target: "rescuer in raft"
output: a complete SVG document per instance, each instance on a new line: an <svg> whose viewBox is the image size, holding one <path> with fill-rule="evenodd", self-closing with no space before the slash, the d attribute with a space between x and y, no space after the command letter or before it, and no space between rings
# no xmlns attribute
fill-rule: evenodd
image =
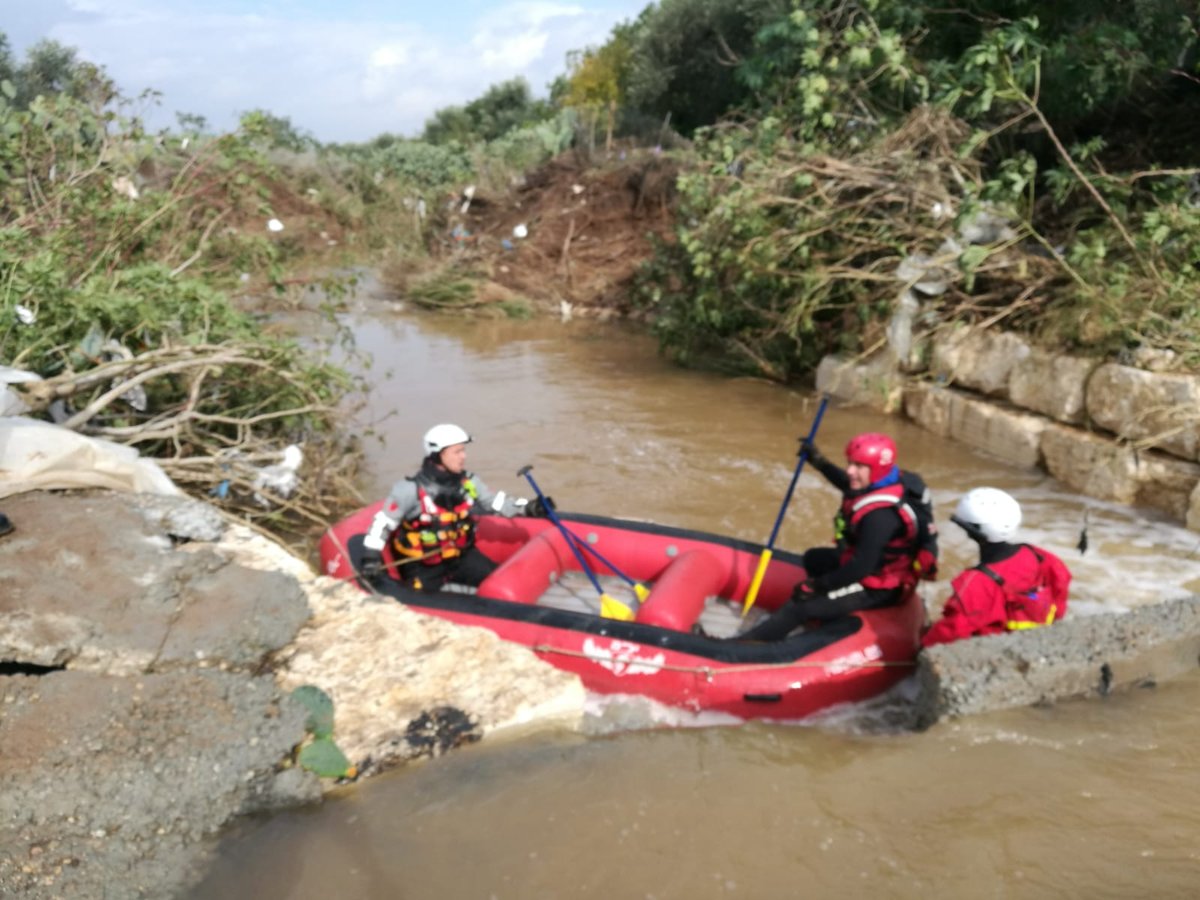
<svg viewBox="0 0 1200 900"><path fill-rule="evenodd" d="M1003 490L981 486L970 491L961 498L951 521L963 528L979 548L979 564L962 572L952 582L953 593L944 606L942 617L927 630L922 639L924 647L974 636L996 634L1052 624L1066 615L1071 574L1060 558L1045 549L1013 541L1022 520L1020 504Z"/></svg>
<svg viewBox="0 0 1200 900"><path fill-rule="evenodd" d="M417 590L438 590L448 581L477 587L497 565L475 547L475 515L480 511L511 517L516 515L545 516L546 510L540 498L530 501L491 491L477 475L466 470L466 446L473 438L457 424L438 424L426 431L422 443L424 457L419 472L395 483L364 538L359 573L370 580L386 572ZM385 543L390 544L393 562L385 563L383 556ZM554 509L551 497L545 502Z"/></svg>
<svg viewBox="0 0 1200 900"><path fill-rule="evenodd" d="M754 627L738 636L738 640L779 641L806 621L826 622L857 611L897 604L918 579L935 577L937 555L936 532L929 492L919 475L899 469L895 442L887 435L867 432L851 439L846 447L847 466L844 470L824 457L815 445L805 439L801 450L829 483L842 492L842 502L833 524L836 546L812 548L803 553L806 578L795 587L790 601Z"/></svg>

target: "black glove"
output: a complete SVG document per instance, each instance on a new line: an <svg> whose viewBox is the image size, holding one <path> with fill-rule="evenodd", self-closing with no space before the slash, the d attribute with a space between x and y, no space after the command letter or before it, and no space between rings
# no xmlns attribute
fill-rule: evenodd
<svg viewBox="0 0 1200 900"><path fill-rule="evenodd" d="M529 501L525 507L525 515L529 517L535 517L544 518L548 517L548 511L556 510L556 505L551 497L547 497L543 498L539 496Z"/></svg>
<svg viewBox="0 0 1200 900"><path fill-rule="evenodd" d="M360 558L359 569L359 574L364 578L369 580L377 577L383 573L385 569L385 565L383 560L381 550L364 549Z"/></svg>
<svg viewBox="0 0 1200 900"><path fill-rule="evenodd" d="M807 459L815 465L823 465L827 460L812 441L807 438L802 438L800 444L800 453L805 454Z"/></svg>
<svg viewBox="0 0 1200 900"><path fill-rule="evenodd" d="M811 580L805 579L796 584L791 595L791 602L796 603L805 602L820 593Z"/></svg>

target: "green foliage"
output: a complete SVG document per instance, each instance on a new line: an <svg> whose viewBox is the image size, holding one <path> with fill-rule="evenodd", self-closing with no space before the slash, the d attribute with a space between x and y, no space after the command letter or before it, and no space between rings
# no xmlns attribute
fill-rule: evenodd
<svg viewBox="0 0 1200 900"><path fill-rule="evenodd" d="M954 12L936 6L794 0L786 12L761 23L735 72L754 100L742 99L739 117L697 132L698 165L681 177L678 239L662 245L640 275L636 301L652 315L665 348L680 361L790 379L804 373L828 350L866 351L879 347L900 286L895 275L908 255L946 257L948 291L925 303L925 315L1004 320L1011 326L1047 332L1055 342L1109 350L1149 343L1200 358L1194 328L1200 170L1181 150L1200 120L1200 39L1194 9L1173 0L1102 7L1075 1L1049 5L1015 0L977 0ZM1114 163L1129 165L1131 144L1085 128L1106 109L1111 119L1165 89L1175 89L1155 123L1184 141L1138 140L1142 171L1114 175ZM978 225L996 217L1010 224L996 231ZM1177 163L1165 166L1152 154L1161 150Z"/></svg>
<svg viewBox="0 0 1200 900"><path fill-rule="evenodd" d="M474 173L481 186L501 193L506 191L522 176L568 149L575 133L577 117L573 109L564 109L554 117L530 126L512 130L500 138L485 145L477 146L474 156Z"/></svg>
<svg viewBox="0 0 1200 900"><path fill-rule="evenodd" d="M690 134L697 128L714 124L723 114L750 98L750 90L736 75L738 62L752 49L756 33L764 26L786 14L788 7L786 0L663 0L647 6L632 27L629 71L626 98L630 107L663 120L669 115L672 125L683 134Z"/></svg>
<svg viewBox="0 0 1200 900"><path fill-rule="evenodd" d="M602 46L568 54L569 78L561 99L562 103L571 108L583 112L587 117L593 132L590 144L594 144L594 127L602 112L606 117L606 146L611 150L618 109L623 106L631 69L634 28L630 26L619 26L613 29L612 37Z"/></svg>
<svg viewBox="0 0 1200 900"><path fill-rule="evenodd" d="M527 320L533 317L534 313L533 308L527 300L519 298L518 299L498 302L497 305L507 318L520 321Z"/></svg>
<svg viewBox="0 0 1200 900"><path fill-rule="evenodd" d="M316 142L311 136L298 130L288 118L275 115L263 110L253 110L242 115L239 121L239 129L249 140L260 146L300 152L315 146Z"/></svg>
<svg viewBox="0 0 1200 900"><path fill-rule="evenodd" d="M331 778L353 777L353 767L350 761L330 737L318 737L301 748L297 758L299 765L320 777Z"/></svg>
<svg viewBox="0 0 1200 900"><path fill-rule="evenodd" d="M364 160L366 170L380 173L385 177L411 185L419 191L433 193L443 192L451 188L460 188L473 172L470 156L462 145L457 143L438 145L422 141L400 141L378 150Z"/></svg>
<svg viewBox="0 0 1200 900"><path fill-rule="evenodd" d="M333 701L326 692L314 685L302 685L292 691L291 696L307 710L308 714L305 729L317 738L327 737L332 734L334 725L334 712Z"/></svg>
<svg viewBox="0 0 1200 900"><path fill-rule="evenodd" d="M313 738L300 748L296 758L299 765L320 777L335 778L354 777L355 768L333 740L334 714L333 701L324 691L313 685L304 685L293 690L291 697L302 705L308 712L305 728Z"/></svg>
<svg viewBox="0 0 1200 900"><path fill-rule="evenodd" d="M1039 105L1060 132L1071 136L1090 117L1106 108L1112 109L1141 93L1160 90L1181 61L1197 62L1196 6L1193 0L1154 0L1098 5L1090 0L1063 0L1050 4L1026 0L973 0L957 5L957 14L949 14L936 4L895 6L887 10L898 26L925 36L916 52L934 70L943 90L950 90L967 68L981 68L980 49L994 43L993 33L1017 34L1026 25L1036 20L1041 79ZM1026 47L1017 45L1014 52L1029 57Z"/></svg>
<svg viewBox="0 0 1200 900"><path fill-rule="evenodd" d="M447 144L454 142L466 146L476 143L496 140L514 129L531 125L552 115L549 105L532 97L528 83L522 78L515 78L492 86L480 97L462 106L452 106L438 110L426 124L423 135L425 141L432 144Z"/></svg>
<svg viewBox="0 0 1200 900"><path fill-rule="evenodd" d="M472 278L463 276L450 269L443 269L424 279L411 283L406 293L407 299L421 307L440 309L469 306L474 304L476 297L476 283Z"/></svg>
<svg viewBox="0 0 1200 900"><path fill-rule="evenodd" d="M875 3L857 5L821 0L793 3L791 13L766 25L755 34L752 51L737 71L739 79L755 92L757 109L773 123L775 136L824 144L843 142L851 149L863 146L878 129L889 127L897 110L902 113L927 97L928 83L914 67L905 38L898 31L881 27L868 13Z"/></svg>

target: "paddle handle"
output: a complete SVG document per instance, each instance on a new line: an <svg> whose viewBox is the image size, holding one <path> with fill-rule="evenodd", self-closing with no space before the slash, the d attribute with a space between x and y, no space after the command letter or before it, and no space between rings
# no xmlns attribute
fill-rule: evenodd
<svg viewBox="0 0 1200 900"><path fill-rule="evenodd" d="M742 617L745 617L757 596L773 553L772 549L764 549L753 577L743 605Z"/></svg>

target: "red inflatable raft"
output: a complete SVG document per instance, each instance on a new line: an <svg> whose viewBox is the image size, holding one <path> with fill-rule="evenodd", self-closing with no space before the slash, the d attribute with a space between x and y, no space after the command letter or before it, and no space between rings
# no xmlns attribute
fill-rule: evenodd
<svg viewBox="0 0 1200 900"><path fill-rule="evenodd" d="M607 593L637 609L633 622L601 617L597 601L591 611L554 606L554 585L574 580L593 601L600 597L590 583L581 581L581 567L563 534L547 519L482 516L477 531L477 547L500 565L474 593L457 590L418 593L386 574L369 584L356 576L364 535L378 507L365 508L330 529L321 539L320 556L325 574L356 581L365 591L387 595L417 610L462 624L488 628L504 639L527 646L547 662L578 675L587 688L598 693L642 694L662 703L694 711L715 710L746 718L799 719L835 704L862 701L888 688L911 671L924 612L915 590L900 605L855 614L774 643L750 643L711 637L694 629L706 609L721 605L735 621L764 547L726 537L652 524L559 512L564 527L615 567L620 575L650 588L640 605L609 568L585 549L584 554ZM788 601L793 585L804 575L800 557L786 552L775 552L754 606L767 612Z"/></svg>

